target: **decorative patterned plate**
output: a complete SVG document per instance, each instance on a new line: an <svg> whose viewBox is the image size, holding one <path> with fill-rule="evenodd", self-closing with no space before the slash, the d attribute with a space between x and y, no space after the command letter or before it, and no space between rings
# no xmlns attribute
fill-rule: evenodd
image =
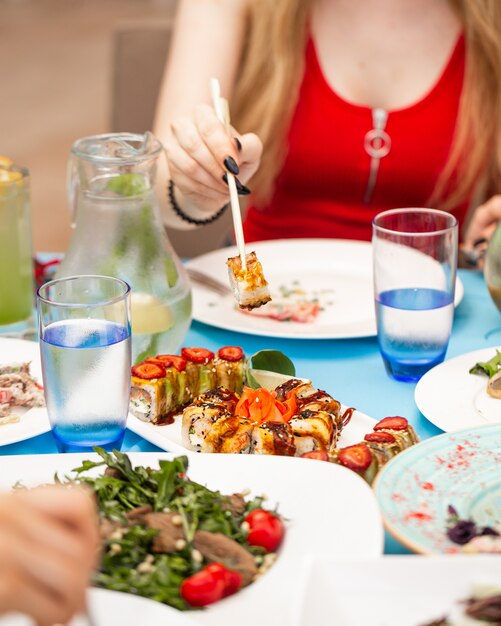
<svg viewBox="0 0 501 626"><path fill-rule="evenodd" d="M501 424L493 424L433 437L401 453L385 466L377 478L374 487L386 529L399 541L411 550L420 553L455 553L460 548L446 537L447 508L450 503L455 507L460 517L473 519L480 525L501 524Z"/></svg>

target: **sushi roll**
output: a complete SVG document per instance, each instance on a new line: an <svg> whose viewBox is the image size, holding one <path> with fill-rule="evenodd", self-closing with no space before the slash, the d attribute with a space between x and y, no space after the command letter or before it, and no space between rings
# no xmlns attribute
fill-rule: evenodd
<svg viewBox="0 0 501 626"><path fill-rule="evenodd" d="M262 424L255 426L252 432L252 453L257 454L262 454L286 456L295 456L296 452L296 447L293 435L289 424L274 422L263 422Z"/></svg>
<svg viewBox="0 0 501 626"><path fill-rule="evenodd" d="M216 388L198 396L189 406L184 409L182 417L182 436L183 444L189 449L200 451L205 437L212 427L213 423L222 417L231 417L233 413L239 398L235 393L223 388Z"/></svg>
<svg viewBox="0 0 501 626"><path fill-rule="evenodd" d="M236 346L226 346L219 349L213 361L216 372L217 387L223 387L233 392L241 393L244 382L244 374L245 356L242 349Z"/></svg>
<svg viewBox="0 0 501 626"><path fill-rule="evenodd" d="M152 363L163 367L165 370L164 382L165 386L165 393L166 413L170 415L191 400L191 392L187 387L186 360L180 356L174 355L156 355L158 356L146 359L145 363Z"/></svg>
<svg viewBox="0 0 501 626"><path fill-rule="evenodd" d="M240 308L250 310L262 306L271 300L268 284L263 274L262 266L255 253L251 252L246 255L246 269L242 267L242 262L240 256L230 257L227 261L230 283L237 303Z"/></svg>
<svg viewBox="0 0 501 626"><path fill-rule="evenodd" d="M335 445L336 437L337 432L335 428L335 423L330 414L324 411L317 411L305 410L291 418L288 424L291 430L298 456L318 449L328 451Z"/></svg>
<svg viewBox="0 0 501 626"><path fill-rule="evenodd" d="M166 372L165 368L161 365L153 363L144 362L133 367L131 371L132 375L131 381L130 404L130 411L139 419L146 422L156 422L167 413L165 386L165 376Z"/></svg>
<svg viewBox="0 0 501 626"><path fill-rule="evenodd" d="M234 416L224 417L213 422L211 427L201 445L201 452L248 454L252 452L252 434L254 427L254 423L245 418Z"/></svg>
<svg viewBox="0 0 501 626"><path fill-rule="evenodd" d="M202 450L205 439L217 421L224 418L228 418L233 416L224 407L207 404L192 404L183 410L182 421L182 441L184 446L188 449L193 450L198 452Z"/></svg>
<svg viewBox="0 0 501 626"><path fill-rule="evenodd" d="M383 431L379 431L366 434L363 440L377 458L380 466L384 465L386 463L399 453L403 449L398 441L393 434Z"/></svg>
<svg viewBox="0 0 501 626"><path fill-rule="evenodd" d="M235 392L223 387L218 387L202 394L195 398L193 402L194 405L206 405L215 406L226 409L232 415L239 400L239 396Z"/></svg>
<svg viewBox="0 0 501 626"><path fill-rule="evenodd" d="M364 442L338 449L336 449L332 458L333 462L344 466L356 472L371 485L381 466L377 456L369 447L365 442Z"/></svg>
<svg viewBox="0 0 501 626"><path fill-rule="evenodd" d="M184 347L181 351L181 355L186 361L187 386L191 392L191 400L198 395L216 387L217 386L216 375L216 370L213 362L214 358L214 352L203 348L189 347Z"/></svg>
<svg viewBox="0 0 501 626"><path fill-rule="evenodd" d="M419 442L419 439L415 431L406 418L398 416L393 416L391 417L387 417L381 420L375 425L374 430L376 432L385 432L394 436L398 443L401 451Z"/></svg>
<svg viewBox="0 0 501 626"><path fill-rule="evenodd" d="M288 398L290 392L294 389L294 395L297 396L296 390L300 387L305 384L304 381L294 378L292 378L287 381L276 387L274 392L276 399L283 402ZM310 385L313 394L316 390Z"/></svg>

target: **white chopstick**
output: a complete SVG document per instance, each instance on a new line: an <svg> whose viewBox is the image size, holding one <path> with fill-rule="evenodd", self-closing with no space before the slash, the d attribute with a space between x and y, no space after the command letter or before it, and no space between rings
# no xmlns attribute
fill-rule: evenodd
<svg viewBox="0 0 501 626"><path fill-rule="evenodd" d="M227 178L229 190L232 215L236 242L241 260L242 269L247 270L244 236L238 194L234 175L227 171ZM229 109L227 101L221 98L220 85L218 79L212 78L210 82L213 105L217 116L220 121L225 127L228 134L230 134L229 123L230 125Z"/></svg>

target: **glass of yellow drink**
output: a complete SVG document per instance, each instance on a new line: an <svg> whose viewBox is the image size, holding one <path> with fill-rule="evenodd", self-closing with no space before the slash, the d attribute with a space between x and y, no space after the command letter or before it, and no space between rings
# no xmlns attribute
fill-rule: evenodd
<svg viewBox="0 0 501 626"><path fill-rule="evenodd" d="M32 327L33 291L32 249L31 238L31 218L28 170L15 166L6 158L0 156L0 333L21 333Z"/></svg>

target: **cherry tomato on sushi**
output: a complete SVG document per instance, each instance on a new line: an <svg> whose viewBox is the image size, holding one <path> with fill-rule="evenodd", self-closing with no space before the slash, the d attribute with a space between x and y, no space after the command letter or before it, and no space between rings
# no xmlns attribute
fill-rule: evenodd
<svg viewBox="0 0 501 626"><path fill-rule="evenodd" d="M283 539L285 531L284 525L280 517L269 511L261 509L255 509L246 516L244 521L248 524L249 528L247 539L249 545L262 547L269 552L274 552L279 546Z"/></svg>

